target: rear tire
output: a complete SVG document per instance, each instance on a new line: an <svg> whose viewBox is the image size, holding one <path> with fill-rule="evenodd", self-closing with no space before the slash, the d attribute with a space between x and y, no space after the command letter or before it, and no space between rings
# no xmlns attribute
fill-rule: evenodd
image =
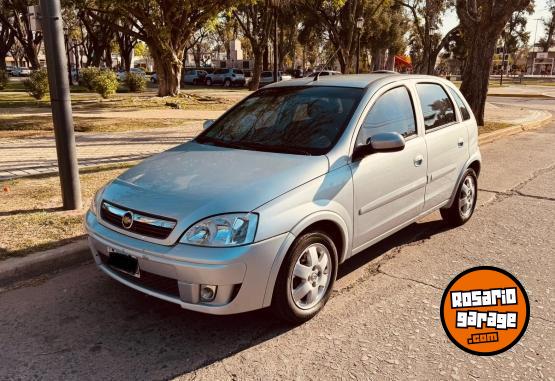
<svg viewBox="0 0 555 381"><path fill-rule="evenodd" d="M206 81L206 85L209 86L213 85L212 84L212 80L211 79L207 79Z"/></svg>
<svg viewBox="0 0 555 381"><path fill-rule="evenodd" d="M274 289L272 301L272 310L277 316L290 323L299 324L309 320L322 310L331 294L337 274L338 260L337 249L331 238L324 232L317 231L307 233L296 239L289 251L281 266Z"/></svg>
<svg viewBox="0 0 555 381"><path fill-rule="evenodd" d="M224 82L224 87L228 88L231 87L231 81L228 79L227 78Z"/></svg>
<svg viewBox="0 0 555 381"><path fill-rule="evenodd" d="M457 188L456 196L451 207L442 209L440 211L442 217L446 223L454 227L460 226L466 223L472 216L476 206L477 196L478 192L477 177L475 172L472 168L468 168L464 174L460 183Z"/></svg>

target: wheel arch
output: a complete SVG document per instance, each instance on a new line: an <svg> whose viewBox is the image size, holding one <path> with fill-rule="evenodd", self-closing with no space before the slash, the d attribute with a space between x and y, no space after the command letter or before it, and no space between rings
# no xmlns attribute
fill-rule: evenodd
<svg viewBox="0 0 555 381"><path fill-rule="evenodd" d="M308 216L292 228L289 235L286 239L274 261L268 280L265 293L263 306L266 307L270 305L276 280L284 260L296 238L310 231L322 231L328 233L336 245L338 253L338 263L341 264L348 256L347 254L351 248L350 243L350 235L346 222L337 214L330 211L320 211L312 214Z"/></svg>
<svg viewBox="0 0 555 381"><path fill-rule="evenodd" d="M458 176L456 184L452 192L449 202L445 207L448 208L452 205L455 199L457 194L457 190L462 179L466 171L470 168L475 171L477 177L479 177L481 169L481 156L479 152L477 152L468 159Z"/></svg>

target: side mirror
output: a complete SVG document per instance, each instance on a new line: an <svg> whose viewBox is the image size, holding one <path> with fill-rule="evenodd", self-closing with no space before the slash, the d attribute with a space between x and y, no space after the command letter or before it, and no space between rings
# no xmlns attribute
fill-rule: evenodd
<svg viewBox="0 0 555 381"><path fill-rule="evenodd" d="M405 146L405 140L398 132L383 132L382 133L378 133L368 138L366 144L355 147L353 155L353 161L359 160L371 154L381 152L395 152L403 150Z"/></svg>
<svg viewBox="0 0 555 381"><path fill-rule="evenodd" d="M208 128L212 125L213 125L214 121L215 120L205 120L203 123L203 129L207 129Z"/></svg>

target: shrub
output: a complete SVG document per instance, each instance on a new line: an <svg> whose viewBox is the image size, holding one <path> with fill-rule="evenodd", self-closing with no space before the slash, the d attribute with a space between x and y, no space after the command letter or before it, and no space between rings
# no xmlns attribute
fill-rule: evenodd
<svg viewBox="0 0 555 381"><path fill-rule="evenodd" d="M94 90L93 81L94 78L100 73L100 69L95 67L88 67L80 70L81 78L81 84L89 90Z"/></svg>
<svg viewBox="0 0 555 381"><path fill-rule="evenodd" d="M33 71L28 79L24 81L24 86L28 93L36 99L41 100L48 93L49 89L47 70L43 68L39 70Z"/></svg>
<svg viewBox="0 0 555 381"><path fill-rule="evenodd" d="M107 98L115 93L118 87L118 82L116 74L112 71L102 70L93 78L92 83L94 90L104 98Z"/></svg>
<svg viewBox="0 0 555 381"><path fill-rule="evenodd" d="M0 70L0 90L3 90L5 87L8 81L8 75L6 71L1 69Z"/></svg>
<svg viewBox="0 0 555 381"><path fill-rule="evenodd" d="M128 88L130 92L141 92L145 90L146 86L146 79L144 76L137 73L132 72L128 72L125 79L125 84Z"/></svg>

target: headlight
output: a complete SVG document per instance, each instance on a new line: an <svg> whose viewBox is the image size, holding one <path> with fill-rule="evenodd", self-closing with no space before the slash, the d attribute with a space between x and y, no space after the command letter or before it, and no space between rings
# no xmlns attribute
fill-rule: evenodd
<svg viewBox="0 0 555 381"><path fill-rule="evenodd" d="M216 247L236 246L253 243L256 231L258 219L258 215L253 213L235 213L210 217L196 223L188 229L182 237L180 241L182 243L194 245Z"/></svg>
<svg viewBox="0 0 555 381"><path fill-rule="evenodd" d="M100 204L101 199L103 192L109 184L109 183L102 187L96 192L91 201L90 211L96 216L98 216L99 211L98 207Z"/></svg>

